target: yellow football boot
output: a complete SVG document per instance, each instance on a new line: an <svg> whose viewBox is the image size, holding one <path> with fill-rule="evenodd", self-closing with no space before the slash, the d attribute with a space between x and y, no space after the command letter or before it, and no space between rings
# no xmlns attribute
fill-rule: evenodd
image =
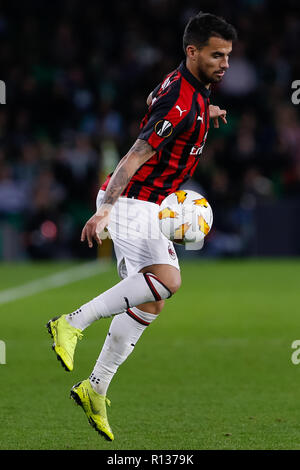
<svg viewBox="0 0 300 470"><path fill-rule="evenodd" d="M96 431L103 436L106 440L111 441L115 439L107 419L106 402L110 407L110 400L106 397L95 392L90 383L89 378L73 386L70 393L70 396L76 403L82 407L87 417L89 422Z"/></svg>
<svg viewBox="0 0 300 470"><path fill-rule="evenodd" d="M83 335L80 329L75 328L70 325L66 319L66 315L62 315L62 316L51 319L47 324L48 331L52 337L54 341L52 347L56 354L58 359L66 371L72 371L74 364L74 353L77 342L77 340L82 338Z"/></svg>

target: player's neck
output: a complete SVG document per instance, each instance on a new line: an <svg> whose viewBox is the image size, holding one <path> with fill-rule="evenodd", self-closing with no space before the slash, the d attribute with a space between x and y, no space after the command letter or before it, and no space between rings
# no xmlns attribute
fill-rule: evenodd
<svg viewBox="0 0 300 470"><path fill-rule="evenodd" d="M193 63L187 59L186 62L186 67L193 76L202 84L205 88L210 89L210 83L204 83L201 79L197 72L196 67L194 67Z"/></svg>

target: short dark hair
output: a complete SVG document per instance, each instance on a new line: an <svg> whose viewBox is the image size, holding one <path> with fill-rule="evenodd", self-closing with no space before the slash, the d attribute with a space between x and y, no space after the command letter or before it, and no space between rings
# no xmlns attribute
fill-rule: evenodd
<svg viewBox="0 0 300 470"><path fill-rule="evenodd" d="M223 18L209 13L199 12L197 15L191 18L185 28L183 39L183 47L185 54L187 45L195 45L199 50L207 44L210 37L218 37L228 41L233 41L237 39L237 34L236 29Z"/></svg>

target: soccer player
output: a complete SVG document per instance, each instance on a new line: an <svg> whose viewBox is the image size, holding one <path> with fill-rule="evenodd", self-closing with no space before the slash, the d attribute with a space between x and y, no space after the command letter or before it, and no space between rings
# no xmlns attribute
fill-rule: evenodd
<svg viewBox="0 0 300 470"><path fill-rule="evenodd" d="M82 231L81 241L87 241L90 248L95 240L101 245L101 234L107 228L113 241L117 261L118 271L121 281L71 313L54 318L48 322L47 327L54 341L53 349L66 370L73 371L73 361L76 344L85 329L96 320L113 316L108 333L99 357L89 377L72 387L71 396L84 410L91 425L108 440L113 440L114 436L107 419L106 404L110 402L106 397L108 387L118 368L131 353L144 330L155 320L162 309L165 301L179 289L181 282L178 260L172 243L159 232L157 212L158 205L168 195L178 190L193 174L202 154L211 117L215 127L219 127L218 117L226 124L226 111L208 104L211 84L220 82L229 66L229 57L236 34L235 29L223 19L214 15L200 12L188 22L183 35L183 46L186 58L177 69L168 74L147 98L148 111L142 121L140 133L137 140L102 186L98 194L96 212L87 222Z"/></svg>

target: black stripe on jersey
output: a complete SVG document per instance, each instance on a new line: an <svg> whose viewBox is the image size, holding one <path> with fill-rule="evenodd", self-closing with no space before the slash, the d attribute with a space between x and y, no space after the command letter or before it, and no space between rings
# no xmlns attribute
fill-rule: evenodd
<svg viewBox="0 0 300 470"><path fill-rule="evenodd" d="M128 192L129 193L125 196L128 198L133 198L137 199L140 194L140 192L146 188L148 188L148 180L147 182L147 186L145 186L144 182L135 181L134 183ZM159 198L160 194L156 189L150 186L149 185L149 190L151 194L147 200L147 201L151 201L151 199L152 193L156 201Z"/></svg>
<svg viewBox="0 0 300 470"><path fill-rule="evenodd" d="M163 106L162 110L166 110L161 112L162 116L170 111L177 101L179 97L181 86L182 78L180 77L177 82L175 87L175 84L168 94L168 100L165 99L164 108ZM135 182L127 193L127 186L123 192L129 198L133 197L137 198L142 188L138 191L136 186L140 183L142 186L144 181L151 177L153 172L157 171L157 165L155 165L151 173L142 181ZM134 176L142 170L143 166L139 169L138 169ZM183 119L184 124L189 114ZM144 130L142 128L141 132ZM168 144L164 147L166 148ZM162 172L160 170L159 174ZM158 175L154 176L157 177Z"/></svg>
<svg viewBox="0 0 300 470"><path fill-rule="evenodd" d="M153 167L152 172L148 174L144 181L146 182L147 186L151 186L153 188L149 197L147 200L150 202L156 202L161 194L164 190L165 184L163 187L159 187L155 191L153 183L156 179L162 176L165 171L169 166L169 162L172 157L173 150L177 143L177 139L176 137L165 145L163 149L158 152L160 156L159 163ZM183 127L187 125L191 127L193 123L196 110L196 102L192 101L191 110L185 117L178 125ZM143 182L135 182L133 186L128 193L127 197L139 197L140 192L143 188L141 187L137 193L135 185L140 183L142 186ZM192 121L189 124L188 121Z"/></svg>
<svg viewBox="0 0 300 470"><path fill-rule="evenodd" d="M200 111L200 105L197 100L197 93L194 92L192 105L191 109L195 111L194 119L196 123L195 128L186 144L183 149L183 151L178 162L178 166L176 171L169 175L164 182L163 189L167 190L171 188L172 184L180 175L186 166L187 162L189 158L191 149L191 145L195 142L199 134L201 123L200 125L200 121L197 121L197 115L201 115Z"/></svg>
<svg viewBox="0 0 300 470"><path fill-rule="evenodd" d="M177 145L177 137L171 141L164 147L163 152L163 159L160 160L158 165L154 167L152 172L147 178L147 185L153 185L153 182L162 175L169 166L169 162L172 157L174 147ZM149 202L156 202L160 196L161 192L157 191L153 191L149 198ZM193 105L190 112L187 115L182 122L185 126L185 122L191 119L191 116L193 112ZM165 182L164 182L163 186L158 188L160 191L164 191L165 186ZM168 179L168 176L165 181Z"/></svg>
<svg viewBox="0 0 300 470"><path fill-rule="evenodd" d="M180 184L180 186L184 185L186 181L187 182L190 179L191 175L192 173L193 175L193 171L198 164L199 162L199 158L195 158L195 161L193 165L189 171L186 175L183 180Z"/></svg>
<svg viewBox="0 0 300 470"><path fill-rule="evenodd" d="M159 161L159 166L153 168L153 170L149 177L150 184L152 184L154 180L160 177L165 171L168 167L169 166L169 162L172 157L173 148L176 144L176 139L175 139L171 141L164 147L163 151L163 155L164 159ZM157 191L153 191L150 196L148 200L150 202L155 202L158 200L160 193ZM163 191L163 187L159 189Z"/></svg>
<svg viewBox="0 0 300 470"><path fill-rule="evenodd" d="M154 94L151 96L158 97L168 93L170 89L169 87L173 82L173 81L177 79L179 75L179 73L178 69L177 69L172 72L174 73L167 74L163 79L161 83L154 89ZM163 89L161 89L161 87L165 82L168 78L168 85Z"/></svg>
<svg viewBox="0 0 300 470"><path fill-rule="evenodd" d="M138 195L141 189L138 185L138 182L134 182L134 184L132 184L130 190L129 189L128 194L126 194L127 190L127 186L125 189L122 194L122 195L126 195L127 198L137 198ZM128 183L131 184L131 183L132 182Z"/></svg>
<svg viewBox="0 0 300 470"><path fill-rule="evenodd" d="M159 105L160 115L161 115L161 119L164 119L164 116L167 115L174 105L178 99L180 94L182 78L181 76L172 86L170 89L162 90L166 92L164 93L158 93L158 99L153 105L151 108L150 120L152 116L152 111L155 116L155 110L157 105ZM163 96L164 96L163 102L163 106L161 103L159 98ZM141 129L142 133L143 129Z"/></svg>
<svg viewBox="0 0 300 470"><path fill-rule="evenodd" d="M164 160L160 161L160 165L159 168L154 168L152 174L148 176L150 176L151 177L150 184L153 184L153 181L161 176L162 176L165 171L169 166L169 162L172 157L173 149L175 147L176 143L176 139L175 139L165 146L163 152ZM150 196L148 200L149 202L153 202L156 203L160 196L161 192L164 192L165 185L165 181L163 185L163 186L158 188L161 191L153 191ZM167 153L168 157L166 158Z"/></svg>
<svg viewBox="0 0 300 470"><path fill-rule="evenodd" d="M156 86L154 90L152 92L152 98L153 100L154 96L155 98L160 88L162 83L160 83L160 84Z"/></svg>
<svg viewBox="0 0 300 470"><path fill-rule="evenodd" d="M208 107L208 100L203 97L203 99L205 106L205 130L204 137L208 129L208 125L209 113L207 109Z"/></svg>
<svg viewBox="0 0 300 470"><path fill-rule="evenodd" d="M185 183L188 179L189 180L199 162L199 159L196 155L194 164L192 166L189 171L184 178L181 184L181 185ZM208 101L203 96L203 99L205 107L205 127L204 131L203 138L204 139L208 129L208 124L209 114L207 111L208 105ZM203 139L200 145L200 147L203 143Z"/></svg>

